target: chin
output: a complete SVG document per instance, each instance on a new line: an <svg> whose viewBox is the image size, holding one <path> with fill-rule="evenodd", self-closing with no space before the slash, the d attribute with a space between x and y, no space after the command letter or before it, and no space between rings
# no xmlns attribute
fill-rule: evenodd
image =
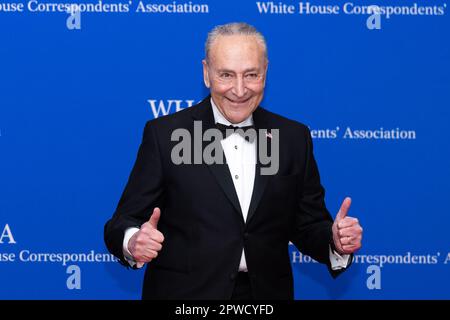
<svg viewBox="0 0 450 320"><path fill-rule="evenodd" d="M230 121L232 120L233 123L238 123L243 121L247 119L252 113L253 109L252 107L247 105L238 107L231 105L227 108L227 117L228 115Z"/></svg>
<svg viewBox="0 0 450 320"><path fill-rule="evenodd" d="M229 116L229 121L233 123L239 123L245 120L249 117L251 113L245 113L233 114L232 112Z"/></svg>

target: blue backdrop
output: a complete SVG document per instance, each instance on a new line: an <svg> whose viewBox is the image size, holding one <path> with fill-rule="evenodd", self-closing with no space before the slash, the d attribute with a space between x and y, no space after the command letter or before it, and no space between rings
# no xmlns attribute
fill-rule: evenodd
<svg viewBox="0 0 450 320"><path fill-rule="evenodd" d="M296 299L449 299L450 269L449 227L450 171L449 132L450 110L450 25L448 8L445 0L391 1L292 1L276 2L243 0L141 1L82 1L81 12L68 15L63 0L1 1L0 11L0 299L140 299L143 271L126 270L109 255L103 243L103 225L114 211L134 161L145 121L197 103L208 93L203 84L201 62L206 34L214 25L242 20L254 25L266 36L270 59L266 92L262 105L272 111L307 124L311 128L328 207L334 217L345 195L354 200L349 214L358 218L364 228L363 248L357 253L352 268L334 281L325 268L291 248ZM380 5L381 15L363 12L368 4Z"/></svg>

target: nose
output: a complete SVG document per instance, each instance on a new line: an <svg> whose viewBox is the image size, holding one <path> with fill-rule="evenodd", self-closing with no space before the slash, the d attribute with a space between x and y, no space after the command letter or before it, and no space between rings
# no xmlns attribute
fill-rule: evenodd
<svg viewBox="0 0 450 320"><path fill-rule="evenodd" d="M245 96L246 92L246 86L243 77L239 76L237 78L236 76L236 81L234 83L232 91L235 96L239 98L241 98Z"/></svg>

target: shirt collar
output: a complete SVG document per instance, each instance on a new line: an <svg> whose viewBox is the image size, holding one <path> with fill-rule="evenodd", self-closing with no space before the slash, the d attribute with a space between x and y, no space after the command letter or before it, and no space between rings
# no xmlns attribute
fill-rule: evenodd
<svg viewBox="0 0 450 320"><path fill-rule="evenodd" d="M235 124L233 124L226 119L222 114L215 104L211 96L211 102L214 118L215 123L220 123L226 125L231 125L239 127L241 127L253 125L253 118L252 114L246 119L243 121L239 123Z"/></svg>

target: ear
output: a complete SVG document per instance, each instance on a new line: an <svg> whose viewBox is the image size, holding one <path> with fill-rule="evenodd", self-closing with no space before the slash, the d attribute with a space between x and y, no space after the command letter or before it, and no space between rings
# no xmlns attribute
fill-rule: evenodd
<svg viewBox="0 0 450 320"><path fill-rule="evenodd" d="M265 68L264 73L264 88L265 86L267 77L267 73L268 69L269 60L266 60Z"/></svg>
<svg viewBox="0 0 450 320"><path fill-rule="evenodd" d="M208 65L206 59L202 60L203 67L203 71L204 83L207 88L210 88L210 82L208 69Z"/></svg>

